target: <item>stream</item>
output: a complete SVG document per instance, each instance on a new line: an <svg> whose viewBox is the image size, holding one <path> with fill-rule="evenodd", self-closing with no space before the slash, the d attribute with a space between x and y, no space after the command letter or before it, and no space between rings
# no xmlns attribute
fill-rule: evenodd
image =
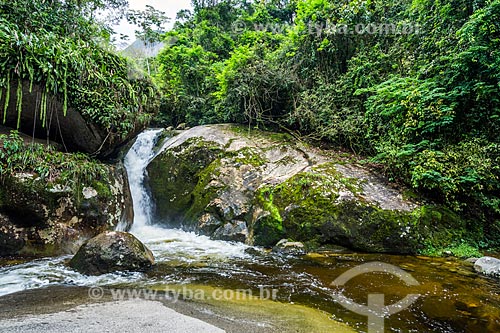
<svg viewBox="0 0 500 333"><path fill-rule="evenodd" d="M334 321L344 323L357 332L367 332L367 317L349 310L335 301L340 294L359 304L367 306L368 294L384 294L385 304L394 304L409 294L419 294L418 299L411 305L385 318L385 332L500 332L500 284L495 280L480 276L474 273L472 265L453 258L437 258L359 253L333 247L321 249L314 253L299 256L273 252L239 243L212 240L207 237L157 224L152 217L152 204L147 187L146 167L156 154L154 149L161 130L147 130L140 134L125 159L125 165L128 173L135 213L134 224L130 231L153 251L158 265L149 273L114 273L91 277L82 275L64 265L71 256L24 261L15 259L0 259L0 296L31 289L53 286L102 286L108 288L131 288L161 289L189 288L194 289L200 287L224 290L247 290L254 291L253 295L262 295L263 290L275 291L272 302L304 306L326 314ZM375 261L399 267L418 281L418 285L409 286L396 276L383 272L370 272L354 276L341 287L331 284L345 272L362 264Z"/></svg>

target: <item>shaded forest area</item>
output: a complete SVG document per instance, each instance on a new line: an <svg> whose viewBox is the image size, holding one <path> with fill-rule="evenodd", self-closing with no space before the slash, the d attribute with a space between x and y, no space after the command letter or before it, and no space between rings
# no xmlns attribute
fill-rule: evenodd
<svg viewBox="0 0 500 333"><path fill-rule="evenodd" d="M391 2L371 0L338 1L324 0L247 2L231 1L193 1L193 11L180 11L174 29L166 34L168 44L156 59L156 80L162 90L163 98L157 122L167 125L183 123L190 125L226 122L244 123L252 127L285 130L305 139L327 142L365 156L367 161L378 164L390 179L409 185L416 193L442 203L469 220L471 229L487 236L479 247L498 246L500 235L500 136L500 0L396 0Z"/></svg>

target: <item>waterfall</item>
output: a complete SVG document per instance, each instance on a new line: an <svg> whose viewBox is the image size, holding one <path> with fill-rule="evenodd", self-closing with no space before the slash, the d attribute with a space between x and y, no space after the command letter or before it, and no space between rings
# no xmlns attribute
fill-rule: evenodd
<svg viewBox="0 0 500 333"><path fill-rule="evenodd" d="M159 135L164 130L160 129L150 129L139 134L135 142L125 157L124 162L128 177L130 189L133 201L134 219L132 229L137 229L151 224L152 212L152 202L150 194L144 183L147 176L147 166L156 155L154 148Z"/></svg>
<svg viewBox="0 0 500 333"><path fill-rule="evenodd" d="M183 261L204 260L209 257L213 260L232 257L246 257L245 250L247 246L242 243L234 244L222 241L211 240L208 236L202 236L176 229L170 229L158 222L153 220L153 201L147 185L147 165L164 149L155 149L159 134L163 131L149 129L140 134L126 156L124 162L128 175L134 211L134 222L130 232L147 245L153 252L158 261L170 260L172 258Z"/></svg>

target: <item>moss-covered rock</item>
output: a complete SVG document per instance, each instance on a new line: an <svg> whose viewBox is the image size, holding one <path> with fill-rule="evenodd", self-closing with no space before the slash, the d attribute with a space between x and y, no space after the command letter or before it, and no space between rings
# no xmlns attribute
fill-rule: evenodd
<svg viewBox="0 0 500 333"><path fill-rule="evenodd" d="M212 174L216 174L217 164L216 160L222 148L199 139L193 138L174 148L167 150L159 156L148 166L149 184L153 192L156 205L156 217L172 226L181 226L191 229L193 220L189 218L198 215L216 194L205 188L210 181ZM196 207L200 207L198 213Z"/></svg>
<svg viewBox="0 0 500 333"><path fill-rule="evenodd" d="M25 235L17 228L11 224L7 216L0 214L0 257L10 255L10 254L19 252L25 245Z"/></svg>
<svg viewBox="0 0 500 333"><path fill-rule="evenodd" d="M133 222L133 213L131 199L124 171L117 167L107 166L109 183L102 183L94 188L90 186L80 188L80 192L76 193L68 186L48 183L32 174L19 174L12 177L5 177L2 182L1 192L3 199L0 203L0 214L4 216L3 222L0 228L0 238L16 240L16 244L23 244L15 247L0 243L0 255L52 255L74 253L84 241L104 231L113 229L121 222L125 227Z"/></svg>
<svg viewBox="0 0 500 333"><path fill-rule="evenodd" d="M465 238L469 228L465 222L449 210L429 202L421 203L414 199L408 199L403 196L404 189L396 189L385 180L369 170L354 163L352 159L331 151L321 151L282 137L276 139L274 135L258 131L249 133L231 125L213 125L193 128L166 142L165 149L148 167L152 192L156 205L156 214L170 225L186 227L219 239L239 240L258 245L272 246L284 238L305 243L308 247L326 244L334 244L371 252L410 253L422 252L430 247L443 248Z"/></svg>
<svg viewBox="0 0 500 333"><path fill-rule="evenodd" d="M114 232L104 232L85 242L69 262L69 266L84 274L91 275L99 275L116 271L145 271L150 269L154 264L154 257L151 251L132 234L125 232Z"/></svg>
<svg viewBox="0 0 500 333"><path fill-rule="evenodd" d="M8 138L4 135L0 140L0 255L51 255L74 253L84 241L106 230L113 229L120 223L125 230L133 222L133 211L130 193L125 170L122 165L107 165L79 154L65 154L39 144L25 145L20 137L12 133Z"/></svg>

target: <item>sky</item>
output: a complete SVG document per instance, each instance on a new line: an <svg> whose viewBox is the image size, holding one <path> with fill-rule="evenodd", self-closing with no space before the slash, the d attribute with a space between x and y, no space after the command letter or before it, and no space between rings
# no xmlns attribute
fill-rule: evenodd
<svg viewBox="0 0 500 333"><path fill-rule="evenodd" d="M164 26L168 29L172 28L177 12L183 9L191 9L191 0L128 0L130 9L140 10L144 10L146 5L153 6L155 9L160 10L165 12L167 17L171 19L169 23ZM114 28L117 33L117 35L121 33L129 36L128 44L132 43L135 39L134 31L136 30L136 27L127 23L125 19L120 24Z"/></svg>

